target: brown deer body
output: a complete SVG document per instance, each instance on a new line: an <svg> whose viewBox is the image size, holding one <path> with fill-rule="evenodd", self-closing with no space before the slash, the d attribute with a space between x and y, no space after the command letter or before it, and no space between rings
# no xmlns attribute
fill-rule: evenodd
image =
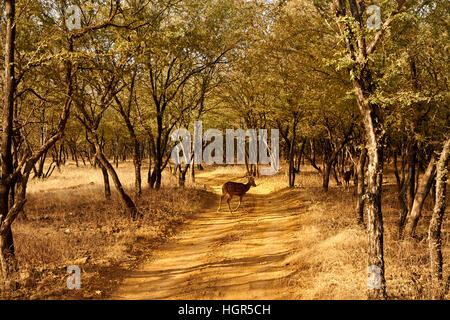
<svg viewBox="0 0 450 320"><path fill-rule="evenodd" d="M350 180L352 177L354 173L353 171L353 167L351 167L351 168L343 173L344 187L344 188L348 188L350 187L349 184Z"/></svg>
<svg viewBox="0 0 450 320"><path fill-rule="evenodd" d="M249 177L248 180L247 184L232 182L226 182L222 187L222 195L220 199L220 203L217 211L218 213L221 209L222 202L223 198L227 196L227 201L230 212L231 213L238 210L242 202L243 197L248 191L252 186L256 188L256 185L253 177ZM239 196L239 203L235 210L232 210L230 204L231 200L234 196Z"/></svg>

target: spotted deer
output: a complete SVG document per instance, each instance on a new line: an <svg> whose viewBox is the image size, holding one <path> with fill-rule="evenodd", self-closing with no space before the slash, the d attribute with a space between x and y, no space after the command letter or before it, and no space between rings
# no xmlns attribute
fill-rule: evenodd
<svg viewBox="0 0 450 320"><path fill-rule="evenodd" d="M256 187L256 185L253 177L248 177L248 181L246 184L233 182L226 182L222 187L222 195L220 199L220 203L217 212L221 210L222 201L224 197L227 197L227 201L230 212L237 211L241 205L243 197L248 191L252 187ZM239 196L239 203L236 209L232 210L230 204L231 200L235 196Z"/></svg>

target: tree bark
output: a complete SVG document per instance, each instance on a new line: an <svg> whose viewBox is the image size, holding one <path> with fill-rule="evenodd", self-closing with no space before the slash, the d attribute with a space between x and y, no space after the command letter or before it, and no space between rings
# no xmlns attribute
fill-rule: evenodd
<svg viewBox="0 0 450 320"><path fill-rule="evenodd" d="M133 100L133 96L136 74L134 72L131 78L130 92L126 111L116 94L115 100L118 105L119 111L125 123L133 144L133 152L132 154L135 171L135 196L140 197L142 193L142 189L141 187L142 183L141 172L141 157L140 144L136 135L135 130L131 122L130 117L131 108Z"/></svg>
<svg viewBox="0 0 450 320"><path fill-rule="evenodd" d="M383 241L383 221L381 204L382 192L383 170L383 158L385 133L380 115L380 111L378 106L370 104L365 97L364 86L358 80L354 79L353 84L357 100L361 113L366 133L366 145L368 156L368 165L367 176L368 184L365 203L367 215L368 243L368 265L371 271L376 270L377 286L368 288L368 299L387 299L386 289L384 260ZM363 83L370 83L367 78Z"/></svg>
<svg viewBox="0 0 450 320"><path fill-rule="evenodd" d="M365 3L354 0L334 0L332 5L340 31L340 35L344 37L346 48L346 58L354 64L348 69L356 100L364 125L366 146L368 154L368 185L366 195L366 207L368 222L368 260L369 280L376 278L376 285L368 285L368 299L387 299L386 289L383 244L383 222L381 206L383 171L383 157L385 138L385 131L383 123L383 109L378 105L371 102L371 98L376 89L368 62L371 56L385 31L389 26L393 19L401 10L406 1L398 1L396 10L388 16L370 43L368 45L364 34L366 25L363 17L365 9ZM352 18L355 23L350 23L348 18Z"/></svg>
<svg viewBox="0 0 450 320"><path fill-rule="evenodd" d="M408 177L409 175L407 194L407 201L408 211L411 212L415 196L416 188L415 189L416 181L416 175L419 175L416 171L417 157L417 146L415 142L412 142L411 145L408 156Z"/></svg>
<svg viewBox="0 0 450 320"><path fill-rule="evenodd" d="M433 299L442 299L444 294L443 289L443 269L442 271L443 263L441 233L441 229L446 206L446 199L447 171L450 155L450 138L445 143L439 160L436 166L437 175L436 178L436 201L429 227L429 240L432 283L432 295Z"/></svg>
<svg viewBox="0 0 450 320"><path fill-rule="evenodd" d="M106 168L113 181L118 192L121 200L125 207L125 212L131 216L134 219L138 217L139 213L134 203L128 195L124 190L119 178L116 172L113 167L106 158L103 153L101 147L95 134L93 134L93 142L95 147L96 153L96 157L102 166Z"/></svg>
<svg viewBox="0 0 450 320"><path fill-rule="evenodd" d="M364 171L367 155L367 149L363 147L356 168L356 177L357 175L356 182L357 182L356 189L356 210L357 220L358 224L364 225L364 196L365 186L364 188L365 180L365 176Z"/></svg>
<svg viewBox="0 0 450 320"><path fill-rule="evenodd" d="M429 193L431 188L436 174L435 158L433 154L425 172L421 180L414 198L413 204L409 215L408 222L406 226L406 232L410 237L414 237L416 228L419 220L421 216L423 205L426 198Z"/></svg>
<svg viewBox="0 0 450 320"><path fill-rule="evenodd" d="M107 200L111 200L111 192L109 180L109 177L107 169L100 163L100 164L103 176L104 183L105 199Z"/></svg>
<svg viewBox="0 0 450 320"><path fill-rule="evenodd" d="M1 161L0 198L0 226L6 218L9 211L9 195L11 188L11 184L7 179L12 173L14 169L13 165L12 150L13 122L14 112L14 94L16 85L15 72L15 62L14 58L16 30L15 15L15 0L5 0L6 32L6 40L4 50L5 62L3 114L2 125L1 148ZM10 226L9 225L0 237L1 241L0 246L0 257L2 265L1 271L3 279L7 277L15 263L14 243Z"/></svg>

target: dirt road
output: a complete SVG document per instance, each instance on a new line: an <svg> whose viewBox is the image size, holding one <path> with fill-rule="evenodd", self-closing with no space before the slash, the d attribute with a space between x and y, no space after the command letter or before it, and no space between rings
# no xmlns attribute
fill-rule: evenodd
<svg viewBox="0 0 450 320"><path fill-rule="evenodd" d="M221 213L216 212L220 187L227 177L202 177L198 178L217 194L211 192L207 208L195 215L184 225L183 230L173 239L156 250L150 261L143 263L140 269L132 272L111 298L116 299L299 299L297 282L299 269L297 251L307 244L298 233L302 228L302 220L305 213L305 204L309 201L298 196L292 197L288 191L266 194L256 194L252 188L245 198L246 211L241 210L232 214L223 208ZM234 199L234 207L238 200Z"/></svg>

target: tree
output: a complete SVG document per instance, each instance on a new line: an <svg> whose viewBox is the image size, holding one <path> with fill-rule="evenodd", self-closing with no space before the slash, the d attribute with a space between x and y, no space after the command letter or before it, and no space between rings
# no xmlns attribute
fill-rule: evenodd
<svg viewBox="0 0 450 320"><path fill-rule="evenodd" d="M101 22L67 33L67 29L59 30L60 34L65 34L66 38L65 49L61 55L55 55L44 52L39 48L34 51L38 57L33 61L16 77L16 70L15 55L17 51L16 44L16 31L19 26L16 14L16 0L6 0L5 7L6 28L5 33L6 37L4 53L5 57L5 79L3 95L3 114L1 143L2 173L0 182L0 278L6 279L15 268L15 253L11 225L26 202L26 189L30 174L38 160L63 137L64 132L68 119L73 98L74 86L74 75L76 71L75 63L71 59L74 52L74 40L80 38L89 32L110 26L119 8L119 1L111 2L110 9ZM64 98L61 102L60 116L57 124L44 144L32 152L29 148L22 153L20 158L18 152L13 152L15 139L19 127L28 125L28 123L18 124L15 118L17 107L15 99L19 86L27 74L34 68L50 63L53 58L57 61L63 63L64 81ZM20 151L16 147L15 151Z"/></svg>
<svg viewBox="0 0 450 320"><path fill-rule="evenodd" d="M125 209L125 213L133 218L137 218L140 214L137 209L135 204L126 192L114 168L105 155L98 132L99 127L104 114L111 105L115 99L120 102L116 97L123 88L122 80L120 74L116 74L117 69L112 67L113 62L108 61L96 56L91 60L92 70L95 70L94 74L86 64L85 68L90 72L82 72L82 84L76 95L75 103L78 111L77 117L87 131L90 140L95 149L95 156L102 169L104 177L106 191L108 189L107 184L108 184L106 172L110 175L115 185Z"/></svg>
<svg viewBox="0 0 450 320"><path fill-rule="evenodd" d="M380 105L372 102L373 95L376 89L371 68L369 62L382 36L402 9L405 1L398 1L380 28L369 43L365 34L365 22L363 18L366 7L365 1L346 0L333 0L333 7L340 34L344 40L346 45L345 57L354 92L364 125L366 145L368 154L368 182L366 203L368 222L368 265L377 270L380 278L380 287L367 290L369 299L386 298L385 276L383 246L383 222L381 206L383 171L383 161L385 137L385 129L382 109Z"/></svg>
<svg viewBox="0 0 450 320"><path fill-rule="evenodd" d="M436 166L437 167L436 186L436 198L435 205L429 227L428 237L429 242L430 254L431 271L433 290L433 298L438 299L442 299L444 293L442 279L443 281L443 265L442 246L441 231L443 219L446 207L446 189L448 174L448 165L450 157L450 140L448 137L443 145L443 148Z"/></svg>

